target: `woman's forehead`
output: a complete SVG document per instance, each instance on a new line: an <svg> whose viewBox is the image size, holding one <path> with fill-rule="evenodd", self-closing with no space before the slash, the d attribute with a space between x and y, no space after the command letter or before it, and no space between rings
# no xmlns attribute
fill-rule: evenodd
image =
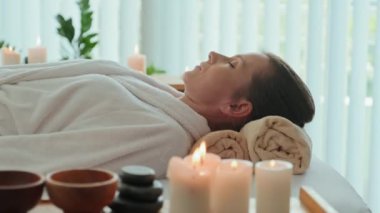
<svg viewBox="0 0 380 213"><path fill-rule="evenodd" d="M269 66L269 58L267 55L260 53L249 53L248 54L236 55L244 60L245 65L249 67L261 70Z"/></svg>
<svg viewBox="0 0 380 213"><path fill-rule="evenodd" d="M250 61L260 62L269 61L269 57L267 55L260 53L248 53L246 54L241 54L236 56L241 57L244 59L244 60L249 62Z"/></svg>

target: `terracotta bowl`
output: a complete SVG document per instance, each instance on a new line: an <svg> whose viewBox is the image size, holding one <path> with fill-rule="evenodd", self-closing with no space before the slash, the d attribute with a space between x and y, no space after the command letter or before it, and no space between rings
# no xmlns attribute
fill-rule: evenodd
<svg viewBox="0 0 380 213"><path fill-rule="evenodd" d="M32 172L22 171L2 170L4 171L0 171L0 212L8 213L19 213L23 212L24 213L33 208L39 201L41 197L43 190L45 180L43 176Z"/></svg>
<svg viewBox="0 0 380 213"><path fill-rule="evenodd" d="M101 212L103 208L112 202L117 188L118 180L117 174L106 170L90 169L75 169L73 170L64 170L51 173L47 175L46 181L47 191L51 201L55 205L60 208L66 213L73 212L78 212L97 213Z"/></svg>

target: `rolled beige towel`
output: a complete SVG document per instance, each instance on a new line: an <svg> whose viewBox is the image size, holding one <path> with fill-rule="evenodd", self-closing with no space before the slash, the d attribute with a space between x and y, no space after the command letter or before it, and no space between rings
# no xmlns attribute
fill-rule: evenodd
<svg viewBox="0 0 380 213"><path fill-rule="evenodd" d="M311 140L305 131L301 128L285 118L278 116L268 116L261 119L249 122L239 131L247 138L249 156L252 162L255 163L262 160L279 159L285 160L293 163L293 174L301 174L305 172L309 166L311 155Z"/></svg>
<svg viewBox="0 0 380 213"><path fill-rule="evenodd" d="M223 158L249 159L247 144L245 137L241 133L231 130L219 130L221 131L216 131L208 133L197 141L193 146L191 152L192 152L204 141L206 144L207 152L216 154Z"/></svg>

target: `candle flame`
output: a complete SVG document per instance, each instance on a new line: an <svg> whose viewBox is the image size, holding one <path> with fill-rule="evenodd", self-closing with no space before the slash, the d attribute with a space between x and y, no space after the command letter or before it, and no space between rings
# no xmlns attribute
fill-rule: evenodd
<svg viewBox="0 0 380 213"><path fill-rule="evenodd" d="M37 46L40 46L41 44L41 40L40 36L37 36L36 43Z"/></svg>
<svg viewBox="0 0 380 213"><path fill-rule="evenodd" d="M205 141L202 141L199 149L201 153L202 156L203 154L203 157L206 153L206 145Z"/></svg>
<svg viewBox="0 0 380 213"><path fill-rule="evenodd" d="M269 165L271 166L269 167L274 167L276 164L275 160L270 160Z"/></svg>
<svg viewBox="0 0 380 213"><path fill-rule="evenodd" d="M238 164L236 160L232 160L231 164L231 168L234 169L236 169L238 166Z"/></svg>
<svg viewBox="0 0 380 213"><path fill-rule="evenodd" d="M189 66L185 66L185 71L188 71L190 69Z"/></svg>
<svg viewBox="0 0 380 213"><path fill-rule="evenodd" d="M203 165L206 154L206 145L204 141L203 141L200 146L201 147L196 148L194 152L193 153L192 158L192 162L193 166L198 167L196 166Z"/></svg>
<svg viewBox="0 0 380 213"><path fill-rule="evenodd" d="M208 173L204 171L200 171L199 174L200 176L204 176Z"/></svg>
<svg viewBox="0 0 380 213"><path fill-rule="evenodd" d="M199 148L196 148L193 154L192 155L192 164L195 168L196 167L201 163L201 157Z"/></svg>
<svg viewBox="0 0 380 213"><path fill-rule="evenodd" d="M140 53L139 52L139 46L136 44L134 48L135 55L136 54Z"/></svg>
<svg viewBox="0 0 380 213"><path fill-rule="evenodd" d="M9 51L13 51L13 48L10 46L8 47Z"/></svg>
<svg viewBox="0 0 380 213"><path fill-rule="evenodd" d="M200 158L200 163L203 164L206 154L206 145L205 141L202 141L200 147L199 146Z"/></svg>

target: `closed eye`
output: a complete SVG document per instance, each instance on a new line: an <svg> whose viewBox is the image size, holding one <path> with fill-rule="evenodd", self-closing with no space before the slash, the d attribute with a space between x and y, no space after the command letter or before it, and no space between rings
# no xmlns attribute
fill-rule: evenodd
<svg viewBox="0 0 380 213"><path fill-rule="evenodd" d="M236 67L232 62L228 62L228 63L231 68L235 68Z"/></svg>

